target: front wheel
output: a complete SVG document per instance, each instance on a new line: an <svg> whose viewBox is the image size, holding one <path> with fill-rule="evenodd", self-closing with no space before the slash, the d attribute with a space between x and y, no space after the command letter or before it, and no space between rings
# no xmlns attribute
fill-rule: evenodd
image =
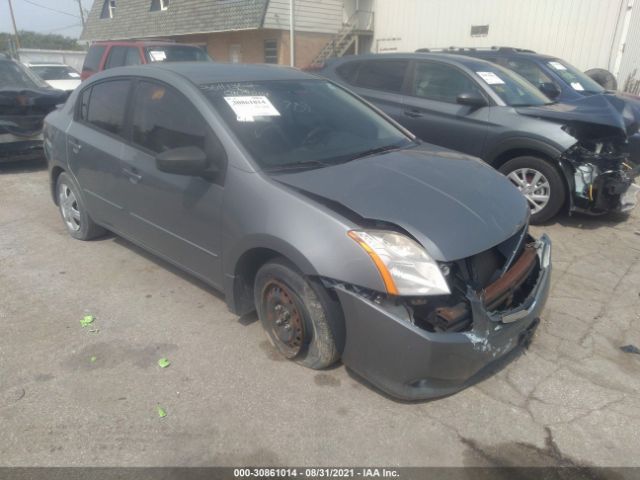
<svg viewBox="0 0 640 480"><path fill-rule="evenodd" d="M278 258L268 262L260 268L256 275L254 286L254 299L258 316L271 341L283 356L307 367L315 369L327 368L338 360L344 343L344 325L341 308L337 301L332 299L322 285L301 275L294 266L284 258Z"/></svg>
<svg viewBox="0 0 640 480"><path fill-rule="evenodd" d="M547 161L538 157L525 156L515 158L502 165L499 169L523 194L529 205L531 212L531 224L540 224L554 217L561 210L566 198L566 188L560 173L556 168Z"/></svg>

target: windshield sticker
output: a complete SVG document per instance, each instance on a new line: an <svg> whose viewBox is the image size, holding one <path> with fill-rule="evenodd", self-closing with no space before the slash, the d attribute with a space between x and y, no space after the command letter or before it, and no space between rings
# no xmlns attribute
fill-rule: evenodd
<svg viewBox="0 0 640 480"><path fill-rule="evenodd" d="M493 72L476 72L487 84L492 85L501 85L506 83L497 75Z"/></svg>
<svg viewBox="0 0 640 480"><path fill-rule="evenodd" d="M69 76L73 78L80 78L80 74L79 74L75 72L69 72Z"/></svg>
<svg viewBox="0 0 640 480"><path fill-rule="evenodd" d="M573 89L577 91L584 91L584 89L583 85L579 82L571 82L571 84L570 84Z"/></svg>
<svg viewBox="0 0 640 480"><path fill-rule="evenodd" d="M265 117L280 116L279 112L272 104L266 96L234 96L230 97L224 96L225 100L229 105L237 116L237 120L240 122L253 122L255 117Z"/></svg>
<svg viewBox="0 0 640 480"><path fill-rule="evenodd" d="M554 61L552 61L548 63L549 65L550 66L556 70L567 70L567 68L563 65L561 63Z"/></svg>
<svg viewBox="0 0 640 480"><path fill-rule="evenodd" d="M164 51L160 50L158 51L151 51L150 50L149 55L152 61L157 62L161 62L166 60L166 52Z"/></svg>

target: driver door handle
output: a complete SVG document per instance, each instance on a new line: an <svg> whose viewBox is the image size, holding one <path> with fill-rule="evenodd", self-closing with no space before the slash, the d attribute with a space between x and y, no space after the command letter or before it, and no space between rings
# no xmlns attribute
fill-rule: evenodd
<svg viewBox="0 0 640 480"><path fill-rule="evenodd" d="M415 109L410 109L412 110L406 110L404 113L404 115L412 118L418 118L423 117L423 115L419 110Z"/></svg>
<svg viewBox="0 0 640 480"><path fill-rule="evenodd" d="M130 170L126 168L123 168L122 171L129 179L130 183L137 184L142 180L142 176L137 173L137 170L133 169Z"/></svg>

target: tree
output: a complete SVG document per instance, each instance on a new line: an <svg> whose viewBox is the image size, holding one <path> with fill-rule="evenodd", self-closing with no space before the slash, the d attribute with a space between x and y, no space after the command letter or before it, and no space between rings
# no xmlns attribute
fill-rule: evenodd
<svg viewBox="0 0 640 480"><path fill-rule="evenodd" d="M84 50L84 47L78 44L76 39L57 34L46 34L24 30L19 32L20 42L22 48L28 48L54 50ZM14 35L0 32L0 51L9 51L10 47L10 38Z"/></svg>

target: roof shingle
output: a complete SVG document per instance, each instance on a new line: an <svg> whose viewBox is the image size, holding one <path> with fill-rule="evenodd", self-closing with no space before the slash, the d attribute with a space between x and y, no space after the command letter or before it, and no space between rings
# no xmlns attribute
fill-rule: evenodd
<svg viewBox="0 0 640 480"><path fill-rule="evenodd" d="M95 0L80 39L92 41L161 37L199 33L206 33L233 30L254 29L261 27L269 0L171 0L167 11L150 11L151 0L117 0L114 19L100 19L104 0Z"/></svg>

